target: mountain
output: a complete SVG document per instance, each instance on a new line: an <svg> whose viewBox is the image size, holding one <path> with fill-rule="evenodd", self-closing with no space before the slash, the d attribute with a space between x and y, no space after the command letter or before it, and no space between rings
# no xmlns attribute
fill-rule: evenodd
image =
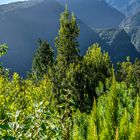
<svg viewBox="0 0 140 140"><path fill-rule="evenodd" d="M105 1L101 0L56 0L59 2L63 5L66 5L67 2L69 9L73 11L76 15L78 17L88 25L92 27L93 28L104 28L117 27L120 23L125 17L124 15L115 9L108 5Z"/></svg>
<svg viewBox="0 0 140 140"><path fill-rule="evenodd" d="M140 11L139 11L133 15L130 16L123 20L121 24L120 23L120 27L125 29L126 33L127 32L131 39L132 44L133 44L139 53L140 53Z"/></svg>
<svg viewBox="0 0 140 140"><path fill-rule="evenodd" d="M123 13L127 16L134 14L140 10L140 0L105 0L108 4L117 9Z"/></svg>
<svg viewBox="0 0 140 140"><path fill-rule="evenodd" d="M121 24L119 25L122 27L127 28L125 27L129 28L136 27L140 26L140 11L139 11L133 15L130 16L123 20Z"/></svg>
<svg viewBox="0 0 140 140"><path fill-rule="evenodd" d="M13 71L17 71L20 75L25 76L26 72L30 70L32 62L33 54L34 54L37 47L37 40L40 38L44 40L47 40L55 50L56 52L56 50L53 43L54 42L54 38L57 36L59 28L59 23L60 13L64 12L64 7L54 0L29 0L31 1L13 3L0 6L0 43L7 43L9 47L8 54L3 57L0 61L2 61L5 67L9 68ZM115 62L119 60L124 60L129 53L125 53L125 51L131 50L130 56L134 54L136 56L135 48L131 49L131 47L126 44L124 44L126 48L123 50L120 48L123 47L116 44L116 47L111 47L115 45L110 44L100 36L99 36L97 32L92 29L79 19L78 18L78 23L80 27L80 35L79 39L80 45L80 50L82 55L85 54L85 53L89 46L93 44L94 43L98 43L101 45L102 49L108 51L110 56L111 56L112 61ZM114 53L115 51L116 49L116 53Z"/></svg>
<svg viewBox="0 0 140 140"><path fill-rule="evenodd" d="M131 39L132 44L133 44L139 53L140 53L140 27L134 27L130 28L125 28L126 33L127 32Z"/></svg>
<svg viewBox="0 0 140 140"><path fill-rule="evenodd" d="M129 36L131 40L131 42L138 52L140 53L140 0L105 0L109 5L115 8L123 13L127 16L125 19L123 19L119 27L125 30L125 31Z"/></svg>
<svg viewBox="0 0 140 140"><path fill-rule="evenodd" d="M114 61L115 62L124 60L126 56L130 56L131 60L134 61L135 59L136 58L140 56L139 54L132 43L131 44L131 39L129 35L126 33L124 29L107 29L103 30L97 30L97 32L102 39L107 42L110 47L109 53L111 54L112 61ZM116 56L118 57L115 57Z"/></svg>
<svg viewBox="0 0 140 140"><path fill-rule="evenodd" d="M18 2L10 4L0 6L0 43L7 43L9 47L8 54L1 59L0 61L2 61L5 67L10 68L23 76L25 76L26 71L29 71L31 67L32 59L34 53L36 48L37 48L37 41L39 38L43 39L48 40L50 44L54 47L53 43L54 39L57 35L59 27L59 20L60 14L64 9L61 5L54 0L30 0L32 1L24 2ZM84 54L89 46L94 43L99 42L103 47L101 48L107 50L108 46L106 42L105 42L99 37L97 33L92 30L85 24L80 20L78 20L78 23L80 27L81 32L80 33L79 41L81 45L80 46L81 54Z"/></svg>

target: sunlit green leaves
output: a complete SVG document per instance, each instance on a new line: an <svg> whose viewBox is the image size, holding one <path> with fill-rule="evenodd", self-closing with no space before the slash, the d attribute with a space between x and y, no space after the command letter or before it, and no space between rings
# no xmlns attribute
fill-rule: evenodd
<svg viewBox="0 0 140 140"><path fill-rule="evenodd" d="M7 53L8 47L6 44L2 44L1 46L0 44L0 57L1 57Z"/></svg>

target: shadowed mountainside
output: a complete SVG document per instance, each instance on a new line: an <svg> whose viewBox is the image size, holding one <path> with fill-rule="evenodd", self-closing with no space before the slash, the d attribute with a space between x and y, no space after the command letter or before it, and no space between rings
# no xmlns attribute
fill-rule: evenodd
<svg viewBox="0 0 140 140"><path fill-rule="evenodd" d="M135 46L131 43L131 39L127 33L126 33L124 29L107 29L103 30L97 30L97 32L101 38L105 41L111 46L109 52L111 55L111 57L114 62L121 61L124 59L124 56L130 56L131 60L134 61L136 57L139 57L139 53L136 51ZM115 57L116 56L118 57Z"/></svg>
<svg viewBox="0 0 140 140"><path fill-rule="evenodd" d="M23 2L18 2L6 5L4 5L0 6L1 15L0 18L0 42L3 43L7 43L9 47L9 50L7 55L2 58L2 62L4 63L4 66L8 68L12 68L12 71L16 71L22 75L25 75L26 71L30 70L32 61L32 58L36 48L37 48L37 41L39 38L43 39L48 40L50 44L54 47L54 39L57 35L57 34L59 27L59 23L60 13L63 12L64 8L54 0L31 0L33 1ZM98 42L103 46L103 49L106 49L108 45L99 37L97 33L93 31L85 24L82 21L78 20L78 24L79 24L81 30L79 39L80 45L81 54L84 54L89 46L93 43Z"/></svg>
<svg viewBox="0 0 140 140"><path fill-rule="evenodd" d="M105 1L95 0L62 0L56 0L59 2L63 5L67 4L65 3L67 2L69 9L73 11L77 16L78 17L86 23L86 24L92 26L90 27L99 28L118 27L118 26L120 23L125 17L124 15L115 9L109 6Z"/></svg>

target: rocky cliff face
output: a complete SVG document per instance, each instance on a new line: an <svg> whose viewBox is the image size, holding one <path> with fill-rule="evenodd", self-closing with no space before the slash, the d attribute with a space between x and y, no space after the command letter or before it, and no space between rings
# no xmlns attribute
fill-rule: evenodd
<svg viewBox="0 0 140 140"><path fill-rule="evenodd" d="M111 55L112 60L115 62L124 60L127 57L125 56L130 56L131 60L134 61L136 57L139 57L139 54L135 48L136 47L132 44L130 36L126 33L124 29L107 29L105 30L97 30L97 32L102 39L108 43L109 46L110 44L110 49L109 51Z"/></svg>

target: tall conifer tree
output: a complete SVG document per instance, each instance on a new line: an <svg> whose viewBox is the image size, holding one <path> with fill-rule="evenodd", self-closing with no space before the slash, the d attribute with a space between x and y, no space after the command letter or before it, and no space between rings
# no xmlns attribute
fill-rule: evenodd
<svg viewBox="0 0 140 140"><path fill-rule="evenodd" d="M33 59L32 68L33 73L34 73L38 76L36 77L42 78L44 74L47 74L48 70L48 68L52 66L54 61L54 53L52 49L48 43L49 42L45 41L39 40L39 47L36 52Z"/></svg>
<svg viewBox="0 0 140 140"><path fill-rule="evenodd" d="M55 85L55 93L57 93L57 95L58 99L60 94L62 95L67 94L65 89L66 77L67 70L69 70L70 66L70 64L75 63L79 55L79 51L78 47L79 45L77 39L79 35L79 27L76 21L76 19L73 13L69 12L67 6L66 7L64 11L60 16L60 29L58 33L58 35L55 40L55 45L57 49L57 53L55 69L53 70L56 72L53 72L53 81ZM68 98L67 101L68 103Z"/></svg>
<svg viewBox="0 0 140 140"><path fill-rule="evenodd" d="M58 37L56 37L55 44L55 45L57 49L57 58L56 58L58 65L63 66L64 69L64 66L67 66L71 63L75 62L76 59L79 54L79 50L78 48L79 44L78 43L77 38L79 35L79 26L77 24L76 19L74 15L74 14L69 12L67 7L66 5L65 11L61 14L60 21L60 29L58 35Z"/></svg>
<svg viewBox="0 0 140 140"><path fill-rule="evenodd" d="M62 117L62 121L64 126L65 126L64 132L63 132L65 139L69 139L69 134L71 126L71 123L70 123L72 115L73 105L73 93L72 95L70 91L69 93L69 88L67 82L66 76L71 64L75 63L77 59L79 56L79 50L78 48L79 44L77 40L77 39L79 35L79 27L76 21L76 19L73 13L69 12L67 6L66 7L63 13L61 14L60 19L60 29L58 33L58 35L55 40L55 45L57 49L56 66L55 64L54 69L52 73L54 86L53 88L58 102L58 109Z"/></svg>

